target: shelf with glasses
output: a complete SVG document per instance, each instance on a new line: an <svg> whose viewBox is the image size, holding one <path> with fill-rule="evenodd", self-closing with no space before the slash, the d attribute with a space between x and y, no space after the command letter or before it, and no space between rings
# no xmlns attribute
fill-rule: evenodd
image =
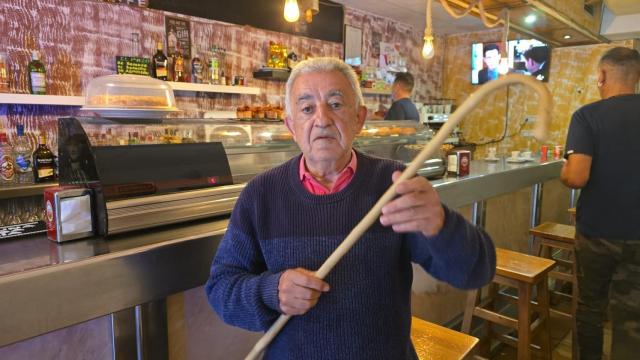
<svg viewBox="0 0 640 360"><path fill-rule="evenodd" d="M45 188L54 186L58 186L58 183L52 182L46 182L48 183L29 184L12 186L8 187L0 187L0 200L7 199L25 197L43 195Z"/></svg>
<svg viewBox="0 0 640 360"><path fill-rule="evenodd" d="M385 95L390 96L392 92L391 93L391 89L384 89L366 88L361 88L363 95Z"/></svg>

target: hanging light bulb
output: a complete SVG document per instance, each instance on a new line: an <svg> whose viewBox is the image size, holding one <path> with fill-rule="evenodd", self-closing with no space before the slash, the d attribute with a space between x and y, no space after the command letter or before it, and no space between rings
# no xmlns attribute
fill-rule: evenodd
<svg viewBox="0 0 640 360"><path fill-rule="evenodd" d="M424 44L422 50L422 54L423 58L428 59L433 58L435 54L433 41L432 26L432 19L431 15L432 7L432 0L427 0L426 17L426 25L424 37Z"/></svg>
<svg viewBox="0 0 640 360"><path fill-rule="evenodd" d="M422 54L423 58L428 59L429 59L433 58L435 54L433 41L433 37L431 36L425 36L424 39L424 44L422 50Z"/></svg>
<svg viewBox="0 0 640 360"><path fill-rule="evenodd" d="M300 13L298 5L297 0L285 0L284 13L284 17L287 22L297 22L300 16Z"/></svg>

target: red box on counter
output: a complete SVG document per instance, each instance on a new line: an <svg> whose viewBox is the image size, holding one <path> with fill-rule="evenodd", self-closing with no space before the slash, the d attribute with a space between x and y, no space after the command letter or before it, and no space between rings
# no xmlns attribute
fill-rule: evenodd
<svg viewBox="0 0 640 360"><path fill-rule="evenodd" d="M45 188L44 192L45 218L47 229L47 236L51 241L61 242L89 236L93 234L91 200L91 190L77 186L57 186Z"/></svg>
<svg viewBox="0 0 640 360"><path fill-rule="evenodd" d="M469 175L470 171L471 153L469 150L458 150L448 155L448 163L447 168L449 173L455 174L457 176L465 176Z"/></svg>

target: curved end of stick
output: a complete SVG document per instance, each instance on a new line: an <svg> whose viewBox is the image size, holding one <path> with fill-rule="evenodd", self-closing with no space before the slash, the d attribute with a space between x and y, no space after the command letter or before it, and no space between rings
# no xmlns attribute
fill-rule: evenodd
<svg viewBox="0 0 640 360"><path fill-rule="evenodd" d="M537 91L539 99L539 103L538 120L534 129L534 135L537 140L542 142L548 140L548 131L551 121L553 102L551 94L545 85L540 84L542 89L538 90Z"/></svg>

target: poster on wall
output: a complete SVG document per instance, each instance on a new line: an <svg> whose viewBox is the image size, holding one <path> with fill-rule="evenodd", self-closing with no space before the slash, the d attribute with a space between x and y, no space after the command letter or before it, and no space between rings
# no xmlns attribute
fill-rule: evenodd
<svg viewBox="0 0 640 360"><path fill-rule="evenodd" d="M407 72L406 59L400 55L400 44L395 44L383 42L380 42L379 67L391 73L400 72Z"/></svg>
<svg viewBox="0 0 640 360"><path fill-rule="evenodd" d="M167 49L167 56L171 57L179 50L184 59L190 58L191 51L190 32L190 22L184 19L166 16L165 19L165 29Z"/></svg>

